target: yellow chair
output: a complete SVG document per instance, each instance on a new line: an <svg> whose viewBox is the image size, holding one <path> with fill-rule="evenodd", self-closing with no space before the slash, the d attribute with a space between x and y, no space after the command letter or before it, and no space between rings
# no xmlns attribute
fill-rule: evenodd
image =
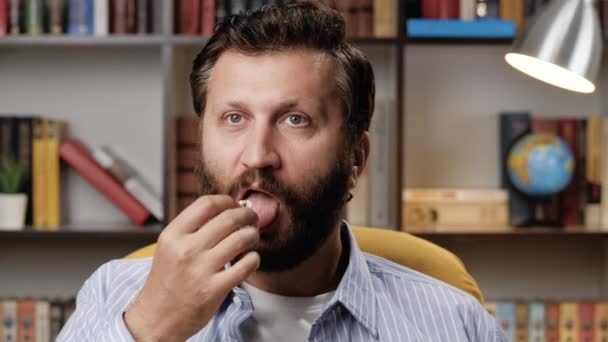
<svg viewBox="0 0 608 342"><path fill-rule="evenodd" d="M355 226L353 232L362 250L368 253L377 255L450 284L470 294L483 304L484 298L482 293L476 282L466 269L463 263L457 256L443 248L432 243L407 233L381 229ZM156 245L152 244L130 254L125 258L139 258L153 256Z"/></svg>

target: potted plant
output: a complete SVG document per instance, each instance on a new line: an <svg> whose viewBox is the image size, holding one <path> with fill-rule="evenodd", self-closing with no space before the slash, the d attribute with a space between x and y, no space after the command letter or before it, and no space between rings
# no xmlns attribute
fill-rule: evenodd
<svg viewBox="0 0 608 342"><path fill-rule="evenodd" d="M27 203L27 194L23 193L19 193L21 186L23 176L23 172L18 162L10 159L0 160L0 230L19 230L24 228Z"/></svg>

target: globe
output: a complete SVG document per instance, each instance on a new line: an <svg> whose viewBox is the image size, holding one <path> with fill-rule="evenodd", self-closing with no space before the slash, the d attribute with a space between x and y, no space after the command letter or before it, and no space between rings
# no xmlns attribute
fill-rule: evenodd
<svg viewBox="0 0 608 342"><path fill-rule="evenodd" d="M574 159L570 149L561 138L553 134L539 133L532 133L524 136L513 145L508 156L507 167L511 183L520 191L527 195L534 197L540 197L552 195L561 191L568 185L572 178L574 167Z"/></svg>

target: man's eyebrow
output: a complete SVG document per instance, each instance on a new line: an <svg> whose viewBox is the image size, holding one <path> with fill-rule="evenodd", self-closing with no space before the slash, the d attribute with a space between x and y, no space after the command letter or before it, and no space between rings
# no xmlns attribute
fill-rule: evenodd
<svg viewBox="0 0 608 342"><path fill-rule="evenodd" d="M282 111L290 110L295 108L302 103L306 102L299 99L289 99L281 102L275 107ZM226 103L226 106L236 109L245 111L249 108L246 104L238 100L231 100ZM327 113L326 112L326 107L323 102L318 103L313 103L313 110L318 114L322 116L320 117L326 118Z"/></svg>

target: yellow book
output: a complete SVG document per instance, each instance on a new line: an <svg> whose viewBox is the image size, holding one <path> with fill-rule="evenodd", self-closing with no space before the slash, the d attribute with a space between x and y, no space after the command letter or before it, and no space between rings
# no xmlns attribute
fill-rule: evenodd
<svg viewBox="0 0 608 342"><path fill-rule="evenodd" d="M46 159L47 167L46 180L47 194L46 198L47 208L47 228L50 230L58 230L61 222L60 173L60 169L59 146L63 137L65 128L65 122L57 120L49 120L46 133Z"/></svg>
<svg viewBox="0 0 608 342"><path fill-rule="evenodd" d="M46 166L45 155L46 157L44 139L46 127L46 120L39 118L35 118L33 121L33 149L32 153L33 163L33 185L32 195L33 199L33 224L35 230L44 230L47 224L46 205L46 187L45 172Z"/></svg>
<svg viewBox="0 0 608 342"><path fill-rule="evenodd" d="M560 305L560 319L559 338L560 342L578 342L579 333L578 326L579 326L578 319L578 304L574 302L562 302Z"/></svg>

